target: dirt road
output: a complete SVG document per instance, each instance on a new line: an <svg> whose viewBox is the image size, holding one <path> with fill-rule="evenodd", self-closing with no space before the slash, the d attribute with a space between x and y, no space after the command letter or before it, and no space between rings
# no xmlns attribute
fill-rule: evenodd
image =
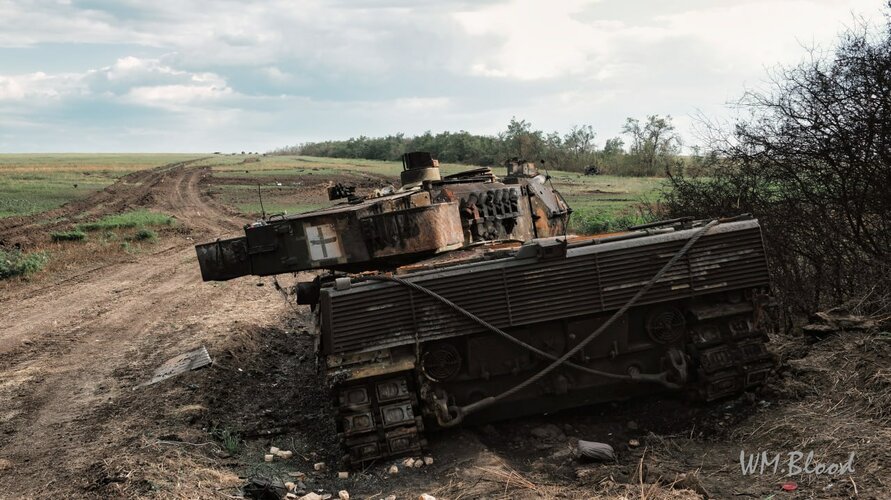
<svg viewBox="0 0 891 500"><path fill-rule="evenodd" d="M128 429L128 409L116 404L149 376L154 367L173 355L207 344L228 333L230 325L239 321L260 326L282 321L286 305L267 290L246 282L212 285L201 282L192 242L236 233L244 221L200 194L199 186L208 169L176 164L138 174L72 207L65 207L57 212L87 209L108 211L127 206L157 209L175 217L184 230L181 235L159 241L156 249L95 270L86 269L63 280L36 281L1 296L2 320L0 327L0 409L0 499L56 492L80 492L87 469L133 438ZM8 239L24 236L40 220L31 220L28 224L8 222L2 235ZM57 218L56 212L40 219Z"/></svg>

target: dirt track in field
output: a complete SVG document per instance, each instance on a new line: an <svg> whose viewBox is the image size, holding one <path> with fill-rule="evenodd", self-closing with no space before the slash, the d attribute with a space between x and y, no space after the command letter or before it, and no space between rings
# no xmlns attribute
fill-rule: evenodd
<svg viewBox="0 0 891 500"><path fill-rule="evenodd" d="M236 233L244 221L200 194L199 186L208 169L176 164L136 174L89 198L31 220L5 221L0 238L11 241L31 239L40 221L80 212L103 214L134 207L153 208L174 216L185 230L182 234L163 239L151 250L127 259L60 279L50 276L8 291L0 298L3 319L0 329L0 429L0 498L12 498L56 491L79 491L83 474L124 440L133 439L126 427L127 409L115 404L166 359L211 341L236 320L260 326L281 321L286 307L283 301L270 300L270 293L247 282L214 286L202 282L193 249L194 242Z"/></svg>
<svg viewBox="0 0 891 500"><path fill-rule="evenodd" d="M132 174L95 195L36 217L0 220L0 244L29 246L65 224L60 218L95 218L136 208L157 210L176 217L178 228L139 252L0 287L0 498L231 498L239 494L240 476L305 471L307 490L350 490L352 498L415 498L423 491L441 498L646 498L650 499L741 498L883 498L891 484L887 405L891 403L891 377L887 373L891 349L889 338L847 334L812 344L801 339L775 338L782 371L766 391L705 407L693 407L676 398L654 398L430 435L434 466L387 475L388 461L338 481L335 469L315 474L312 463L326 459L333 469L338 449L331 443L324 396L316 379L306 313L284 302L267 279L246 278L215 284L201 282L193 244L239 233L246 219L208 196L213 181L209 168L179 162ZM856 474L845 477L798 476L799 492L783 493L778 486L789 479L780 475L742 476L738 459L740 452L814 450L820 458L842 458L857 451ZM216 362L210 369L189 373L150 387L139 387L164 360L205 345ZM571 446L578 438L609 442L620 455L616 464L584 464L573 458ZM296 451L294 460L265 469L261 457L270 444ZM224 446L227 432L242 438L236 451ZM640 447L628 447L629 438L640 440Z"/></svg>

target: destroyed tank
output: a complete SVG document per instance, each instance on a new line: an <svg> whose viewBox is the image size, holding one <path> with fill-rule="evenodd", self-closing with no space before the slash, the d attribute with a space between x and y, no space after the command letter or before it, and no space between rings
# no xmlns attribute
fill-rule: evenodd
<svg viewBox="0 0 891 500"><path fill-rule="evenodd" d="M310 306L316 319L318 364L330 387L346 460L354 464L422 451L427 430L549 412L665 390L678 391L707 402L760 386L774 367L766 343L769 276L759 223L750 217L707 221L679 219L638 226L621 233L585 237L565 236L570 207L531 162L510 161L506 178L498 179L486 168L441 178L429 154L409 154L404 157L403 188L360 198L336 185L331 196L347 195L347 202L328 209L248 224L245 237L196 246L205 281L324 268L328 272L296 287L296 302Z"/></svg>

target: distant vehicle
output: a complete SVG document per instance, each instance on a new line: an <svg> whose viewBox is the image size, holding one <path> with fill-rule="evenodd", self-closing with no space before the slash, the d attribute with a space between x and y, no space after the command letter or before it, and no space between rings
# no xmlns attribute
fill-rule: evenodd
<svg viewBox="0 0 891 500"><path fill-rule="evenodd" d="M590 165L586 167L584 171L585 175L598 175L601 173L599 167L596 165Z"/></svg>

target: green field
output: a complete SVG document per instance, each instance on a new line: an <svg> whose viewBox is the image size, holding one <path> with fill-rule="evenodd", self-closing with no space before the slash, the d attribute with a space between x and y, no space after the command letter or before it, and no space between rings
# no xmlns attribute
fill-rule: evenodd
<svg viewBox="0 0 891 500"><path fill-rule="evenodd" d="M121 177L135 171L204 156L191 154L63 154L0 154L0 217L34 214L55 208L73 200L84 197L111 184Z"/></svg>

